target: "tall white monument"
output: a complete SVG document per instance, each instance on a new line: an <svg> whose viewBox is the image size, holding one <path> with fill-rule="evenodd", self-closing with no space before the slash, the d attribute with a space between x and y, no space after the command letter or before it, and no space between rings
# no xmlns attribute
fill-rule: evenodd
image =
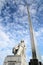
<svg viewBox="0 0 43 65"><path fill-rule="evenodd" d="M36 49L35 43L36 44L35 40L35 36L32 24L30 17L29 9L27 5L28 18L29 25L30 33L31 44L32 52L32 58L35 59L37 58Z"/></svg>
<svg viewBox="0 0 43 65"><path fill-rule="evenodd" d="M9 55L5 58L4 63L4 65L27 65L26 61L25 50L25 45L24 41L20 41L22 42L20 43L16 46L14 47L12 51L14 55Z"/></svg>
<svg viewBox="0 0 43 65"><path fill-rule="evenodd" d="M29 63L29 65L41 65L41 62L38 61L37 54L36 46L35 37L34 31L32 26L32 22L31 22L29 10L28 5L27 6L28 18L29 25L30 33L31 46L32 52L32 58Z"/></svg>

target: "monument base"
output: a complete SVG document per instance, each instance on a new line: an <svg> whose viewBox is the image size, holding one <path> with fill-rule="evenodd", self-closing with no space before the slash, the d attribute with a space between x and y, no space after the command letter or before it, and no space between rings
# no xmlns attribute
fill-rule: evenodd
<svg viewBox="0 0 43 65"><path fill-rule="evenodd" d="M4 61L4 65L26 65L26 62L25 58L24 58L20 55L10 55L6 57Z"/></svg>
<svg viewBox="0 0 43 65"><path fill-rule="evenodd" d="M38 61L38 59L30 59L29 65L42 65L41 62Z"/></svg>

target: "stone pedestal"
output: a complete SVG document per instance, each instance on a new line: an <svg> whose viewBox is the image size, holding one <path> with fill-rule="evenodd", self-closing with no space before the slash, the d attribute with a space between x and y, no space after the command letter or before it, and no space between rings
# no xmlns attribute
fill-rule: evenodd
<svg viewBox="0 0 43 65"><path fill-rule="evenodd" d="M41 62L38 61L38 59L30 59L29 65L42 65Z"/></svg>
<svg viewBox="0 0 43 65"><path fill-rule="evenodd" d="M26 62L24 58L20 55L10 55L6 57L4 63L4 65L26 65Z"/></svg>

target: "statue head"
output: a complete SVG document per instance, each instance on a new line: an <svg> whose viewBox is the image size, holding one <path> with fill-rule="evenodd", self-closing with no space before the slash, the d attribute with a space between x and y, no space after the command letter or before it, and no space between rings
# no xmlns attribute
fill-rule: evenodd
<svg viewBox="0 0 43 65"><path fill-rule="evenodd" d="M24 43L24 40L21 40L21 43Z"/></svg>

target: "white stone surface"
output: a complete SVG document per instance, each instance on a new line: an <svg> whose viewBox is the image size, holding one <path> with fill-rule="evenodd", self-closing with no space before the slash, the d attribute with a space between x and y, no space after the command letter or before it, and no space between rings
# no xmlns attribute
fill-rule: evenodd
<svg viewBox="0 0 43 65"><path fill-rule="evenodd" d="M4 65L22 65L26 64L26 62L25 58L20 55L10 55L6 57L4 63Z"/></svg>
<svg viewBox="0 0 43 65"><path fill-rule="evenodd" d="M10 55L6 57L4 61L4 65L27 65L26 62L25 49L25 45L24 41L21 41L21 43L13 48L13 51L14 55Z"/></svg>

